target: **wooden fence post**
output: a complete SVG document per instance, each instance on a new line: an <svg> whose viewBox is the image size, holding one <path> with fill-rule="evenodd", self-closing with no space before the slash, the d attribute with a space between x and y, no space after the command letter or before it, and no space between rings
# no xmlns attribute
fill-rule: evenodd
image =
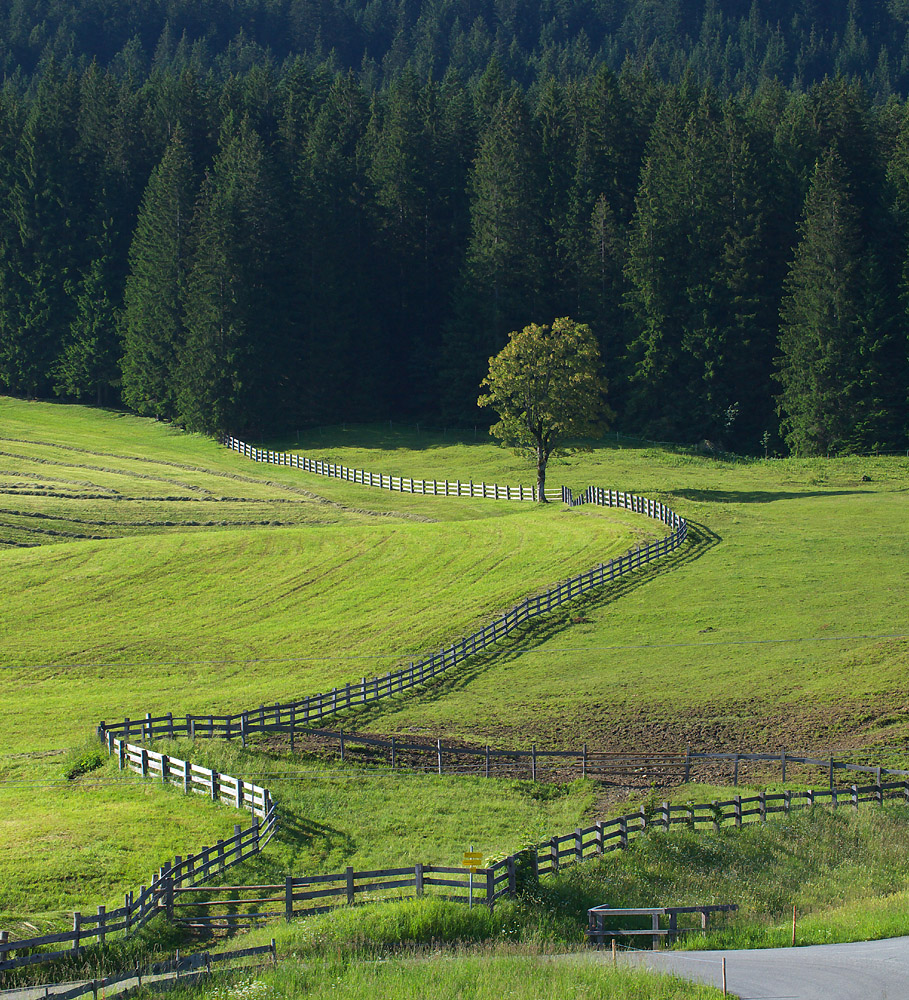
<svg viewBox="0 0 909 1000"><path fill-rule="evenodd" d="M557 873L559 869L559 862L558 841L557 837L553 836L550 841L552 872Z"/></svg>
<svg viewBox="0 0 909 1000"><path fill-rule="evenodd" d="M438 773L440 776L443 772L443 766L442 749L441 740L437 738L437 751Z"/></svg>
<svg viewBox="0 0 909 1000"><path fill-rule="evenodd" d="M346 869L346 883L347 903L353 906L355 899L354 870L350 865Z"/></svg>
<svg viewBox="0 0 909 1000"><path fill-rule="evenodd" d="M576 860L580 862L583 858L583 838L581 828L576 828L575 835L575 850Z"/></svg>
<svg viewBox="0 0 909 1000"><path fill-rule="evenodd" d="M759 797L760 799L760 821L765 824L767 816L766 809L766 790L762 790Z"/></svg>
<svg viewBox="0 0 909 1000"><path fill-rule="evenodd" d="M684 778L684 782L688 783L690 776L690 746L686 748L685 767Z"/></svg>
<svg viewBox="0 0 909 1000"><path fill-rule="evenodd" d="M106 935L106 908L102 905L98 905L97 910L97 914L98 920L97 924L98 930L98 939L101 945L105 945Z"/></svg>
<svg viewBox="0 0 909 1000"><path fill-rule="evenodd" d="M736 828L741 828L742 824L742 799L741 795L736 795L734 804L735 814L735 824Z"/></svg>
<svg viewBox="0 0 909 1000"><path fill-rule="evenodd" d="M782 776L781 780L783 784L786 782L787 766L787 759L785 750L781 750L781 766Z"/></svg>
<svg viewBox="0 0 909 1000"><path fill-rule="evenodd" d="M623 849L627 848L628 844L628 840L627 817L623 815L619 819L620 843L620 847Z"/></svg>
<svg viewBox="0 0 909 1000"><path fill-rule="evenodd" d="M293 876L287 875L285 881L285 921L290 923L293 918Z"/></svg>
<svg viewBox="0 0 909 1000"><path fill-rule="evenodd" d="M734 780L733 782L734 786L738 786L739 772L739 754L736 752L734 760Z"/></svg>
<svg viewBox="0 0 909 1000"><path fill-rule="evenodd" d="M417 897L422 897L424 893L424 878L423 871L424 865L419 863L415 865L415 891Z"/></svg>
<svg viewBox="0 0 909 1000"><path fill-rule="evenodd" d="M853 806L857 811L859 803L858 790L857 785L853 784L851 787L851 798Z"/></svg>
<svg viewBox="0 0 909 1000"><path fill-rule="evenodd" d="M669 832L671 820L670 803L667 801L663 801L661 809L665 832Z"/></svg>
<svg viewBox="0 0 909 1000"><path fill-rule="evenodd" d="M396 765L396 749L395 738L393 735L391 738L391 768L394 769Z"/></svg>
<svg viewBox="0 0 909 1000"><path fill-rule="evenodd" d="M345 749L344 734L343 730L339 730L340 752L340 759L343 763L345 759Z"/></svg>
<svg viewBox="0 0 909 1000"><path fill-rule="evenodd" d="M123 739L117 740L118 760L118 766L121 771L126 767L125 761L126 757L125 742Z"/></svg>
<svg viewBox="0 0 909 1000"><path fill-rule="evenodd" d="M73 940L72 951L78 951L80 947L81 915L79 911L73 911Z"/></svg>

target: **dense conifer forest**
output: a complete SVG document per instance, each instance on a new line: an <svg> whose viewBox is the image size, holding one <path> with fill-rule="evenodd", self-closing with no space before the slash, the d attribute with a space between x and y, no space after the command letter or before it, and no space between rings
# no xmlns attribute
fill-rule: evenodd
<svg viewBox="0 0 909 1000"><path fill-rule="evenodd" d="M601 347L618 427L652 437L760 453L791 450L801 454L904 449L909 425L909 0L752 0L247 0L233 3L178 0L13 0L0 15L0 388L24 396L58 396L119 405L209 432L263 433L313 422L399 417L474 424L489 421L476 408L479 383L510 330L568 315L593 327Z"/></svg>

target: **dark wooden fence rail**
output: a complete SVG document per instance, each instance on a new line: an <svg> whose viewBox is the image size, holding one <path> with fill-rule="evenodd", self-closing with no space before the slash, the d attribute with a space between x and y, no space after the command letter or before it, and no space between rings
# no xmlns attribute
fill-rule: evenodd
<svg viewBox="0 0 909 1000"><path fill-rule="evenodd" d="M87 981L61 990L56 987L45 987L44 1000L72 1000L90 994L97 1000L100 993L106 1000L113 1000L141 988L144 983L157 991L186 981L188 976L193 981L202 974L210 974L214 965L240 958L269 955L272 964L277 965L276 943L272 940L272 944L220 953L202 952L180 957L178 952L173 960L155 963L143 969L138 967L134 969L112 974L104 978Z"/></svg>
<svg viewBox="0 0 909 1000"><path fill-rule="evenodd" d="M257 785L125 742L107 733L106 740L109 754L117 756L120 768L134 771L147 778L182 787L185 793L196 793L252 813L252 824L247 830L236 825L232 836L186 857L177 857L163 865L138 892L127 892L122 906L112 910L100 905L95 914L74 912L72 931L0 943L0 971L66 957L95 942L104 944L108 937L121 932L125 935L134 934L165 908L174 886L196 886L257 853L266 845L277 829L277 812L268 790ZM67 944L66 950L33 951L54 944ZM17 952L16 958L3 958Z"/></svg>
<svg viewBox="0 0 909 1000"><path fill-rule="evenodd" d="M633 550L556 585L545 593L531 597L471 635L401 669L305 697L293 702L262 706L231 715L215 715L175 717L171 714L100 723L99 733L112 732L121 737L198 736L245 739L247 733L304 726L334 714L361 707L429 681L504 638L527 621L548 612L594 588L602 586L676 550L687 539L688 523L663 503L628 493L591 486L576 497L567 486L553 492L555 497L573 506L584 503L630 510L659 521L671 529L670 534ZM260 450L228 436L223 443L254 460L304 469L310 472L389 489L440 496L482 496L492 499L534 499L530 488L417 480L371 473L297 455Z"/></svg>
<svg viewBox="0 0 909 1000"><path fill-rule="evenodd" d="M106 933L137 928L162 911L177 921L203 927L234 927L281 917L287 920L361 902L423 896L428 886L433 895L466 904L471 873L468 869L417 864L412 867L357 872L351 868L333 874L287 878L283 884L217 887L194 885L227 866L214 863L210 857L227 858L229 841L203 851L205 862L188 866L179 859L162 869L135 899L128 893L124 908L105 914L100 906L98 915L74 914L74 932L0 944L0 955L64 941L73 943L67 951L26 954L0 963L0 970L61 957L81 948L87 938L96 937L103 943ZM549 839L473 873L473 900L493 908L497 900L517 893L519 867L529 865L535 875L554 874L567 865L626 848L635 837L656 830L669 831L673 826L684 825L694 830L707 828L717 831L725 824L740 828L746 823L767 821L771 816L822 804L858 808L861 804L896 799L909 806L909 780L901 782L802 791L768 792L709 803L663 804L651 811L646 808ZM182 910L195 910L195 914L183 916ZM274 817L273 804L266 815ZM256 907L243 913L240 907ZM215 914L217 907L229 912Z"/></svg>
<svg viewBox="0 0 909 1000"><path fill-rule="evenodd" d="M761 793L750 797L736 796L723 801L675 805L665 801L654 810L643 809L550 839L472 873L472 901L492 908L499 899L517 894L520 868L530 868L536 876L556 873L566 866L628 847L634 838L651 831L669 831L680 824L694 830L720 830L724 825L739 828L748 823L765 822L774 815L823 804L857 809L862 804L896 799L909 805L909 781L798 792ZM356 871L350 866L343 872L311 876L289 876L280 884L237 886L182 886L176 876L165 874L156 897L157 911L164 910L175 922L203 929L233 929L276 919L290 920L344 906L386 900L399 900L430 895L466 904L471 895L469 869L418 864L409 867Z"/></svg>

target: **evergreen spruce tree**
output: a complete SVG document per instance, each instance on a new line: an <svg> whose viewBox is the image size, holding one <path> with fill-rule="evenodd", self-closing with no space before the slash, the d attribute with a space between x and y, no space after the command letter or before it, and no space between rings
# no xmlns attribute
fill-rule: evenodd
<svg viewBox="0 0 909 1000"><path fill-rule="evenodd" d="M287 342L282 330L287 318L281 306L284 292L280 284L283 244L269 168L261 140L246 118L237 126L229 117L222 128L221 150L205 183L193 218L191 263L187 275L183 309L186 337L177 373L177 403L180 418L189 429L212 434L230 430L241 433L261 428L281 418L282 404L288 396Z"/></svg>
<svg viewBox="0 0 909 1000"><path fill-rule="evenodd" d="M74 75L62 76L53 63L48 66L26 113L20 118L21 132L13 141L4 167L6 195L2 203L3 259L0 282L0 385L15 393L39 395L50 391L53 369L68 333L74 305L68 293L78 270L85 241L86 220L94 192L85 183L72 152L76 145L77 84Z"/></svg>
<svg viewBox="0 0 909 1000"><path fill-rule="evenodd" d="M60 357L55 367L55 392L60 395L92 400L100 405L109 399L110 390L118 385L120 380L120 309L116 306L117 292L114 286L114 263L110 234L112 223L105 222L93 257L79 284L75 300L75 314Z"/></svg>
<svg viewBox="0 0 909 1000"><path fill-rule="evenodd" d="M373 336L375 321L372 309L375 287L371 231L372 218L363 211L366 191L370 189L360 151L370 114L365 94L351 77L338 77L331 87L309 133L297 172L295 229L298 234L295 271L299 294L298 321L294 328L295 366L301 371L297 410L300 420L368 419L375 415L374 402L381 392L375 376L381 346Z"/></svg>
<svg viewBox="0 0 909 1000"><path fill-rule="evenodd" d="M182 311L188 261L188 244L194 185L193 173L182 130L177 126L158 166L152 172L143 200L129 254L130 272L126 282L124 320L124 354L122 364L122 396L125 404L140 414L172 419L176 414L176 369L185 339Z"/></svg>
<svg viewBox="0 0 909 1000"><path fill-rule="evenodd" d="M468 406L472 388L481 379L488 357L503 345L509 329L517 328L523 317L536 315L541 309L546 266L546 246L540 166L539 143L521 94L515 90L507 100L503 100L480 141L470 180L471 206L471 233L463 276L455 306L455 315L446 333L447 392L452 410L463 416L473 412Z"/></svg>
<svg viewBox="0 0 909 1000"><path fill-rule="evenodd" d="M786 282L785 296L782 303L777 379L782 385L779 402L784 438L795 454L814 455L848 449L855 443L856 405L861 402L860 387L868 373L863 373L862 346L870 334L863 327L863 269L860 219L850 197L845 166L835 149L829 148L816 165L799 229L800 238Z"/></svg>

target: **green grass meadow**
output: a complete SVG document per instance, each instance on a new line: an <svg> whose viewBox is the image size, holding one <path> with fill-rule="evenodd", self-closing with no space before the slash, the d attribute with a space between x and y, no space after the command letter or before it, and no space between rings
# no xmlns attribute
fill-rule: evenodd
<svg viewBox="0 0 909 1000"><path fill-rule="evenodd" d="M319 497L320 478L253 464L207 440L177 433L165 425L97 410L0 399L0 482L6 507L19 513L3 521L13 543L1 554L0 605L4 683L0 689L0 911L7 921L60 924L67 909L114 903L167 859L227 835L243 817L228 808L166 792L107 767L71 781L61 777L65 751L88 740L98 722L153 712L220 712L295 697L389 669L476 628L526 595L621 552L654 528L644 519L626 515L591 518L560 507L427 500L420 514ZM269 851L271 873L342 868L354 857L369 865L405 854L417 860L450 862L467 815L483 817L472 830L490 843L519 842L525 828L576 822L592 798L588 788L571 795L554 810L535 796L487 786L482 792L417 777L408 788L406 777L357 784L309 781L316 798L286 796L285 850ZM271 767L253 757L217 763L227 773L266 771ZM59 533L89 522L112 537L88 538ZM249 510L271 506L274 523L248 524ZM197 508L208 505L225 512L216 524L203 524ZM231 748L211 747L213 757L230 757ZM426 816L426 800L435 803L436 819ZM154 522L165 507L170 525ZM154 836L145 835L154 812Z"/></svg>
<svg viewBox="0 0 909 1000"><path fill-rule="evenodd" d="M231 833L238 813L119 773L109 764L72 780L61 777L66 753L89 739L96 723L161 711L215 713L301 695L388 670L473 630L523 597L618 554L663 528L626 512L399 494L251 462L209 440L158 423L104 410L0 399L0 670L0 921L11 928L65 924L65 910L116 902L163 861ZM550 485L600 485L658 497L691 520L691 541L677 555L556 613L437 684L340 720L345 728L505 745L590 745L592 749L768 749L907 759L909 632L905 618L907 458L746 461L706 456L612 439L550 466ZM561 786L397 772L288 755L280 746L198 745L197 758L270 785L283 816L282 832L242 879L400 863L451 861L469 842L492 854L575 827L601 809L601 791L590 781ZM529 463L479 435L392 428L328 428L265 444L387 474L506 483L531 483Z"/></svg>
<svg viewBox="0 0 909 1000"><path fill-rule="evenodd" d="M537 955L497 953L489 955L457 952L428 958L404 958L371 962L341 962L329 960L313 964L283 962L276 970L219 977L217 981L189 989L178 988L170 993L179 1000L205 997L214 1000L268 1000L282 998L361 998L366 996L392 1000L501 1000L563 1000L568 996L582 1000L707 1000L721 995L719 991L675 978L636 971L578 964Z"/></svg>

